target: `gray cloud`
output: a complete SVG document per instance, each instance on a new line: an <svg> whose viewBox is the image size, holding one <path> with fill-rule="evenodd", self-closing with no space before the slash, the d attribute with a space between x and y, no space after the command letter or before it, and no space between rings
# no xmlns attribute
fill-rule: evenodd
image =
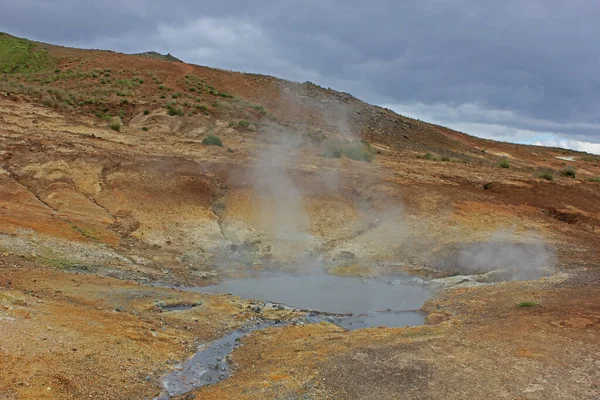
<svg viewBox="0 0 600 400"><path fill-rule="evenodd" d="M483 135L494 137L498 125L512 131L516 141L529 141L518 134L525 131L585 142L600 142L600 46L596 43L600 33L600 7L595 0L542 0L490 2L472 0L372 1L309 0L300 2L287 0L239 1L190 1L124 0L117 2L69 0L52 1L32 0L4 0L0 11L0 29L38 40L83 47L106 48L127 52L151 50L169 52L189 62L229 69L271 74L300 81L310 80L323 85L350 92L370 102L400 105L399 110L419 109L422 114L436 114L439 122L456 126L490 127Z"/></svg>

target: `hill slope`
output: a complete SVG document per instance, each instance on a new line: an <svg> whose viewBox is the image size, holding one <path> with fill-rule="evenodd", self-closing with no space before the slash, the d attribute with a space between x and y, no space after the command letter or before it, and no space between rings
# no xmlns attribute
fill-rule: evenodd
<svg viewBox="0 0 600 400"><path fill-rule="evenodd" d="M465 387L477 386L477 397L493 397L499 393L527 398L594 398L593 360L598 353L600 244L600 157L567 150L493 142L406 117L343 93L314 85L107 51L64 48L0 34L0 267L2 271L0 301L0 337L7 338L0 349L0 391L16 398L142 398L157 395L168 360L187 358L197 341L211 340L256 318L252 302L225 296L198 295L146 285L205 285L226 278L280 270L371 277L410 273L433 278L467 273L490 285L446 291L425 306L431 327L344 332L328 324L276 329L248 339L245 347L234 354L240 370L232 378L198 392L201 398L274 398L278 395L328 398L392 398L399 392L416 399L426 391L431 398L463 398ZM164 310L163 305L197 304L193 309L177 313ZM289 311L272 310L269 319L290 319ZM534 300L542 306L521 310L515 304ZM375 364L381 369L372 376L359 375ZM356 384L372 379L376 383L366 388ZM561 379L576 370L578 380ZM554 385L539 384L539 375Z"/></svg>

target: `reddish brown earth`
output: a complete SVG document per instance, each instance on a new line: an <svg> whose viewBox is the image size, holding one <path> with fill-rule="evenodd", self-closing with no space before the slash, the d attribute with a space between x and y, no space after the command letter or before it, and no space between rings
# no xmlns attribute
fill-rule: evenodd
<svg viewBox="0 0 600 400"><path fill-rule="evenodd" d="M255 318L246 301L230 296L199 295L149 284L207 285L229 276L241 276L264 269L302 269L289 261L309 250L322 256L324 268L331 273L367 276L406 272L435 277L490 270L481 264L478 271L462 271L454 262L462 246L488 242L498 236L512 243L543 243L551 256L551 275L532 281L495 282L486 286L449 288L427 303L428 325L412 328L380 328L346 332L330 323L272 328L250 334L232 356L236 371L231 378L186 395L197 399L382 399L415 398L600 399L600 184L589 179L600 175L599 157L567 150L493 142L404 117L332 90L261 76L119 54L42 45L56 62L51 70L25 74L4 74L0 83L0 380L0 399L148 399L160 393L160 377L194 352L197 345L213 340ZM332 138L366 141L377 151L372 162L322 157L323 147ZM281 234L281 228L300 230L311 239L292 243ZM192 304L200 305L188 311L167 312L156 304ZM101 115L117 116L122 109L121 131L111 130ZM175 99L186 115L169 117L165 104ZM278 217L279 207L296 203L303 213ZM221 137L224 147L202 145L207 134ZM289 318L289 311L269 311L265 319ZM538 177L543 168L554 170L552 182ZM574 179L558 173L569 165L577 171ZM498 168L501 157L507 157L511 168ZM117 81L143 79L136 87ZM534 307L517 307L520 302L535 302ZM430 152L435 160L416 158ZM211 88L232 97L211 93Z"/></svg>

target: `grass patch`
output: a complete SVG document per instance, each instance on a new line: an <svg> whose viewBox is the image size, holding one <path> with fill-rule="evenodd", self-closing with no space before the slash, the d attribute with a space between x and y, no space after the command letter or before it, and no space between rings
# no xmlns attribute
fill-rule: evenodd
<svg viewBox="0 0 600 400"><path fill-rule="evenodd" d="M323 142L322 147L321 155L325 157L332 158L341 158L344 153L345 144L343 140L335 138L331 139L328 139Z"/></svg>
<svg viewBox="0 0 600 400"><path fill-rule="evenodd" d="M593 177L587 178L587 181L590 182L600 183L600 176L595 176L597 177Z"/></svg>
<svg viewBox="0 0 600 400"><path fill-rule="evenodd" d="M554 177L553 171L549 170L545 170L538 172L536 176L537 178L546 180L551 181L553 181Z"/></svg>
<svg viewBox="0 0 600 400"><path fill-rule="evenodd" d="M420 159L428 160L433 161L438 161L440 158L436 155L435 154L430 152L426 152L426 153L422 155L418 155L417 158Z"/></svg>
<svg viewBox="0 0 600 400"><path fill-rule="evenodd" d="M111 119L109 125L110 129L114 130L115 131L120 132L121 128L121 119L118 117L116 117Z"/></svg>
<svg viewBox="0 0 600 400"><path fill-rule="evenodd" d="M147 115L151 112L148 110L144 110L143 114L146 115Z"/></svg>
<svg viewBox="0 0 600 400"><path fill-rule="evenodd" d="M483 185L483 189L486 190L492 189L491 188L495 185L491 182L488 182Z"/></svg>
<svg viewBox="0 0 600 400"><path fill-rule="evenodd" d="M496 165L500 168L510 168L510 163L508 159L509 158L504 158Z"/></svg>
<svg viewBox="0 0 600 400"><path fill-rule="evenodd" d="M185 114L184 110L182 106L179 106L174 103L169 102L166 106L168 112L167 112L169 116L182 116Z"/></svg>
<svg viewBox="0 0 600 400"><path fill-rule="evenodd" d="M30 73L54 68L55 60L50 56L46 50L40 47L37 43L24 39L13 37L4 33L0 33L0 72L5 73Z"/></svg>
<svg viewBox="0 0 600 400"><path fill-rule="evenodd" d="M206 145L223 147L223 143L222 141L219 137L212 135L210 135L203 139L202 144Z"/></svg>
<svg viewBox="0 0 600 400"><path fill-rule="evenodd" d="M537 303L530 301L524 301L517 304L518 309L519 308L527 308L537 306Z"/></svg>
<svg viewBox="0 0 600 400"><path fill-rule="evenodd" d="M375 151L373 149L370 144L364 141L356 141L348 144L344 150L344 155L349 158L354 160L361 161L370 162L373 160Z"/></svg>
<svg viewBox="0 0 600 400"><path fill-rule="evenodd" d="M561 175L566 177L575 178L576 176L576 171L574 167L570 166L568 166L560 171L560 173Z"/></svg>

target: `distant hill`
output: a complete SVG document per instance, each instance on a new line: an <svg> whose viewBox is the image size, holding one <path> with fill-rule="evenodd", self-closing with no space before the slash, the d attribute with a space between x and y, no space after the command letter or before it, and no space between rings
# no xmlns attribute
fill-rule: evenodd
<svg viewBox="0 0 600 400"><path fill-rule="evenodd" d="M148 51L150 52L136 53L135 53L131 55L142 57L158 60L173 62L182 62L181 60L173 56L169 53L165 55L159 53L154 51Z"/></svg>

